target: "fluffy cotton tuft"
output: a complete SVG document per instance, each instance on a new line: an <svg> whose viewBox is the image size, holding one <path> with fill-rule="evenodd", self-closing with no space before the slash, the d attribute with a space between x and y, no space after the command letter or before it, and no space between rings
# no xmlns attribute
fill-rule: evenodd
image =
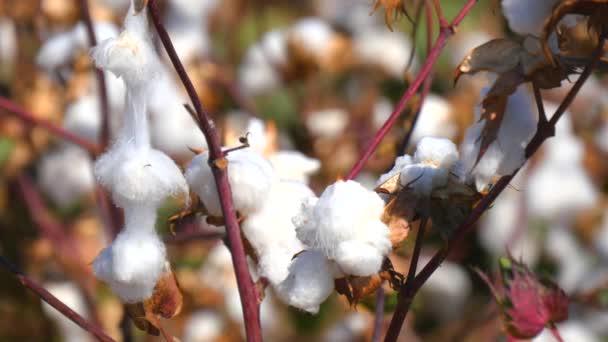
<svg viewBox="0 0 608 342"><path fill-rule="evenodd" d="M327 138L336 138L341 135L348 124L348 112L340 108L333 108L329 109L326 109L313 112L308 115L305 122L306 126L311 133L317 136Z"/></svg>
<svg viewBox="0 0 608 342"><path fill-rule="evenodd" d="M293 256L303 250L304 246L296 236L295 226L292 222L292 217L298 214L302 204L306 199L314 197L314 193L306 185L296 182L276 181L273 186L268 197L261 209L247 218L241 226L244 234L260 258L259 267L260 275L269 279L272 285L276 285L286 278L289 265Z"/></svg>
<svg viewBox="0 0 608 342"><path fill-rule="evenodd" d="M285 280L280 284L277 290L280 299L290 305L311 313L317 313L319 309L320 304L324 302L334 289L334 272L330 264L322 252L314 250L308 250L299 254L291 263L289 267L289 274Z"/></svg>
<svg viewBox="0 0 608 342"><path fill-rule="evenodd" d="M115 241L98 255L93 264L93 268L95 276L108 284L117 295L124 301L131 303L142 301L150 297L158 279L163 272L165 261L165 248L162 242L154 232L148 233L141 233L131 229L124 229L117 237Z"/></svg>
<svg viewBox="0 0 608 342"><path fill-rule="evenodd" d="M249 149L241 149L229 153L226 157L228 161L228 176L235 209L245 216L256 212L261 208L271 189L275 177L272 167L263 157ZM185 173L186 179L192 190L197 193L206 208L211 215L220 216L222 215L218 192L212 172L208 163L209 153L205 152L198 155L191 161Z"/></svg>
<svg viewBox="0 0 608 342"><path fill-rule="evenodd" d="M313 199L308 199L303 205L301 212L293 219L296 229L298 238L309 246L321 250L329 260L335 261L343 272L354 275L363 276L368 276L377 272L381 267L384 257L390 252L391 246L388 227L379 220L384 210L384 201L374 192L366 189L358 183L353 181L338 181L327 188L316 203Z"/></svg>
<svg viewBox="0 0 608 342"><path fill-rule="evenodd" d="M302 19L293 25L289 30L289 38L301 45L305 50L317 58L321 58L329 48L334 32L331 26L326 22L319 18L313 17Z"/></svg>
<svg viewBox="0 0 608 342"><path fill-rule="evenodd" d="M120 207L124 207L133 202L147 202L151 203L160 202L171 196L176 196L188 193L188 186L179 168L170 158L161 152L153 149L137 148L131 144L116 146L99 158L95 165L95 173L99 182L105 187L111 190L114 200Z"/></svg>
<svg viewBox="0 0 608 342"><path fill-rule="evenodd" d="M246 93L253 95L257 95L269 92L277 88L281 83L281 77L276 68L287 63L288 59L287 48L287 34L282 30L274 30L265 33L261 41L250 47L247 51L243 62L239 69L239 82Z"/></svg>
<svg viewBox="0 0 608 342"><path fill-rule="evenodd" d="M88 314L85 300L80 290L74 283L68 282L54 282L45 284L44 288L63 303L83 317L87 317ZM43 312L50 318L56 322L63 337L63 341L70 342L78 342L88 340L89 334L79 326L47 303L43 301L42 306Z"/></svg>
<svg viewBox="0 0 608 342"><path fill-rule="evenodd" d="M221 315L215 311L207 310L199 310L190 315L185 324L183 338L183 342L191 342L214 341L221 337L225 328L225 323Z"/></svg>
<svg viewBox="0 0 608 342"><path fill-rule="evenodd" d="M433 190L446 185L447 183L450 170L456 167L459 160L459 155L454 143L447 139L429 137L425 137L419 142L413 158L407 155L402 156L397 158L394 166L391 170L380 177L376 185L380 185L399 173L399 179L401 186L413 189L414 193L427 198Z"/></svg>
<svg viewBox="0 0 608 342"><path fill-rule="evenodd" d="M452 120L452 113L449 102L437 95L429 94L425 99L420 112L411 140L416 145L422 138L431 136L440 138L453 139L457 133L457 127Z"/></svg>
<svg viewBox="0 0 608 342"><path fill-rule="evenodd" d="M464 169L474 178L478 190L485 188L493 176L509 175L525 163L525 148L536 131L538 118L534 111L532 102L524 87L520 86L509 98L501 125L498 131L497 139L490 145L480 161L476 163L481 141L480 137L486 120L479 121L481 114L481 107L476 108L476 123L468 129L461 147L461 151ZM487 93L488 89L483 89L482 98Z"/></svg>
<svg viewBox="0 0 608 342"><path fill-rule="evenodd" d="M397 32L391 32L385 29L374 29L366 30L357 35L354 39L354 49L356 57L363 63L377 66L381 68L389 75L397 79L402 79L407 65L412 47L411 43L404 35Z"/></svg>
<svg viewBox="0 0 608 342"><path fill-rule="evenodd" d="M277 175L281 180L296 181L304 183L308 183L311 174L315 173L320 169L321 165L320 161L316 159L308 157L305 155L297 151L290 151L287 150L283 151L279 151L269 156L269 160L273 167Z"/></svg>

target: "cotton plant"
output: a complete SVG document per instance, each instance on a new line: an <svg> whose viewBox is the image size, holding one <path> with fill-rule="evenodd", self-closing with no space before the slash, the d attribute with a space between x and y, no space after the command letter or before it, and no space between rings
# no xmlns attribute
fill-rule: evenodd
<svg viewBox="0 0 608 342"><path fill-rule="evenodd" d="M102 250L92 264L95 276L108 284L124 302L133 303L144 301L151 296L159 278L166 271L166 253L164 245L155 231L155 225L158 207L169 197L187 194L188 186L180 170L170 158L161 152L151 147L146 104L146 99L154 82L160 62L155 52L148 25L146 8L137 13L132 3L125 20L123 30L118 37L102 41L98 46L92 49L91 54L97 66L110 71L123 80L127 89L125 111L122 127L115 142L95 163L95 175L98 181L111 192L115 204L124 210L125 226L110 246Z"/></svg>

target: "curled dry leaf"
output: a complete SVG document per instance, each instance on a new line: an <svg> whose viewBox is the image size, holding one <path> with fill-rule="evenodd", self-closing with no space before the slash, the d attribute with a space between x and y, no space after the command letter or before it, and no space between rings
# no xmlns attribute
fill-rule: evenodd
<svg viewBox="0 0 608 342"><path fill-rule="evenodd" d="M394 31L391 25L391 21L398 20L401 15L409 16L405 7L405 0L375 0L374 6L370 14L376 11L380 6L384 7L385 15L385 23L387 27L390 31Z"/></svg>
<svg viewBox="0 0 608 342"><path fill-rule="evenodd" d="M607 32L608 28L608 0L565 0L558 3L553 10L552 14L546 21L544 25L542 37L542 45L545 56L554 66L557 64L549 46L549 38L559 23L566 15L573 14L587 16L587 21L588 31L590 35L595 35L597 40L603 32Z"/></svg>
<svg viewBox="0 0 608 342"><path fill-rule="evenodd" d="M520 62L520 56L525 52L520 43L514 41L509 39L494 39L471 50L458 66L455 75L454 83L457 82L462 74L474 74L480 71L491 71L497 73L505 73L517 67Z"/></svg>
<svg viewBox="0 0 608 342"><path fill-rule="evenodd" d="M334 283L336 291L346 297L350 305L355 306L364 298L374 293L386 280L393 288L397 288L402 284L403 277L394 270L390 259L386 258L381 270L378 274L366 277L350 276L342 278L336 279Z"/></svg>
<svg viewBox="0 0 608 342"><path fill-rule="evenodd" d="M134 324L141 330L146 332L151 335L157 336L161 333L160 318L169 319L175 317L181 310L183 303L183 297L176 277L167 262L166 264L165 271L158 281L151 297L143 302L125 305L125 309L128 316L132 319Z"/></svg>

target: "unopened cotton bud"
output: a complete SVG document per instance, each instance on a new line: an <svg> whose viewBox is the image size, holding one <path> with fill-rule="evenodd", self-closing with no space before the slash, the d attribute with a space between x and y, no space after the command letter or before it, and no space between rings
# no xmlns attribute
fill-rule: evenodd
<svg viewBox="0 0 608 342"><path fill-rule="evenodd" d="M272 167L263 157L249 149L242 149L228 153L226 157L228 164L228 175L235 209L244 215L252 214L261 208L270 191L274 178ZM208 162L209 154L205 152L198 155L190 162L185 174L187 180L192 190L197 193L209 214L217 216L222 215L218 192L213 174Z"/></svg>

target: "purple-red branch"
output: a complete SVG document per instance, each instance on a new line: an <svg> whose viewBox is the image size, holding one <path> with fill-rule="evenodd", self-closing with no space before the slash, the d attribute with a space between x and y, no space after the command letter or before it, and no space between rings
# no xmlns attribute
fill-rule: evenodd
<svg viewBox="0 0 608 342"><path fill-rule="evenodd" d="M165 49L177 73L186 89L198 118L200 128L206 139L209 150L209 162L216 182L225 223L227 237L237 280L244 318L247 340L251 342L257 342L262 341L257 294L249 272L239 226L234 207L226 168L217 167L216 162L225 157L221 149L220 137L217 130L209 115L205 112L196 91L179 58L168 34L162 23L158 8L155 0L149 0L148 7L154 26Z"/></svg>
<svg viewBox="0 0 608 342"><path fill-rule="evenodd" d="M404 293L405 298L401 301L401 295L392 321L385 341L394 341L399 332L409 308L409 303L417 292L436 270L450 253L466 236L469 231L473 229L474 225L481 216L490 206L498 196L508 185L520 169L516 169L511 175L501 177L493 186L490 192L480 201L466 220L457 228L449 242L446 246L438 251L419 273L411 284L404 287L399 291ZM598 65L602 56L605 39L601 39L592 56L590 61L576 82L548 122L544 124L540 124L536 133L526 148L526 159L532 155L539 149L543 142L553 136L555 129L555 125L575 98L581 88L593 71ZM538 97L535 97L536 101L543 100ZM395 339L388 338L390 333ZM392 330L396 330L396 335Z"/></svg>
<svg viewBox="0 0 608 342"><path fill-rule="evenodd" d="M47 120L38 118L10 100L4 97L0 97L0 108L13 113L20 117L23 120L31 124L39 126L52 133L85 149L95 155L101 151L100 147L93 143L77 135L62 128Z"/></svg>
<svg viewBox="0 0 608 342"><path fill-rule="evenodd" d="M101 328L90 322L74 311L53 295L41 286L22 273L18 268L1 255L0 258L0 265L12 273L19 281L23 286L31 290L40 298L46 302L76 324L93 335L98 341L116 342L111 337L101 330Z"/></svg>
<svg viewBox="0 0 608 342"><path fill-rule="evenodd" d="M435 43L419 73L416 78L404 93L396 107L387 120L374 137L360 158L351 170L346 179L352 179L356 177L373 154L383 138L387 135L390 130L395 124L409 101L429 75L449 37L454 34L456 28L466 15L472 8L477 0L469 0L455 18L450 25L440 25L440 33Z"/></svg>

